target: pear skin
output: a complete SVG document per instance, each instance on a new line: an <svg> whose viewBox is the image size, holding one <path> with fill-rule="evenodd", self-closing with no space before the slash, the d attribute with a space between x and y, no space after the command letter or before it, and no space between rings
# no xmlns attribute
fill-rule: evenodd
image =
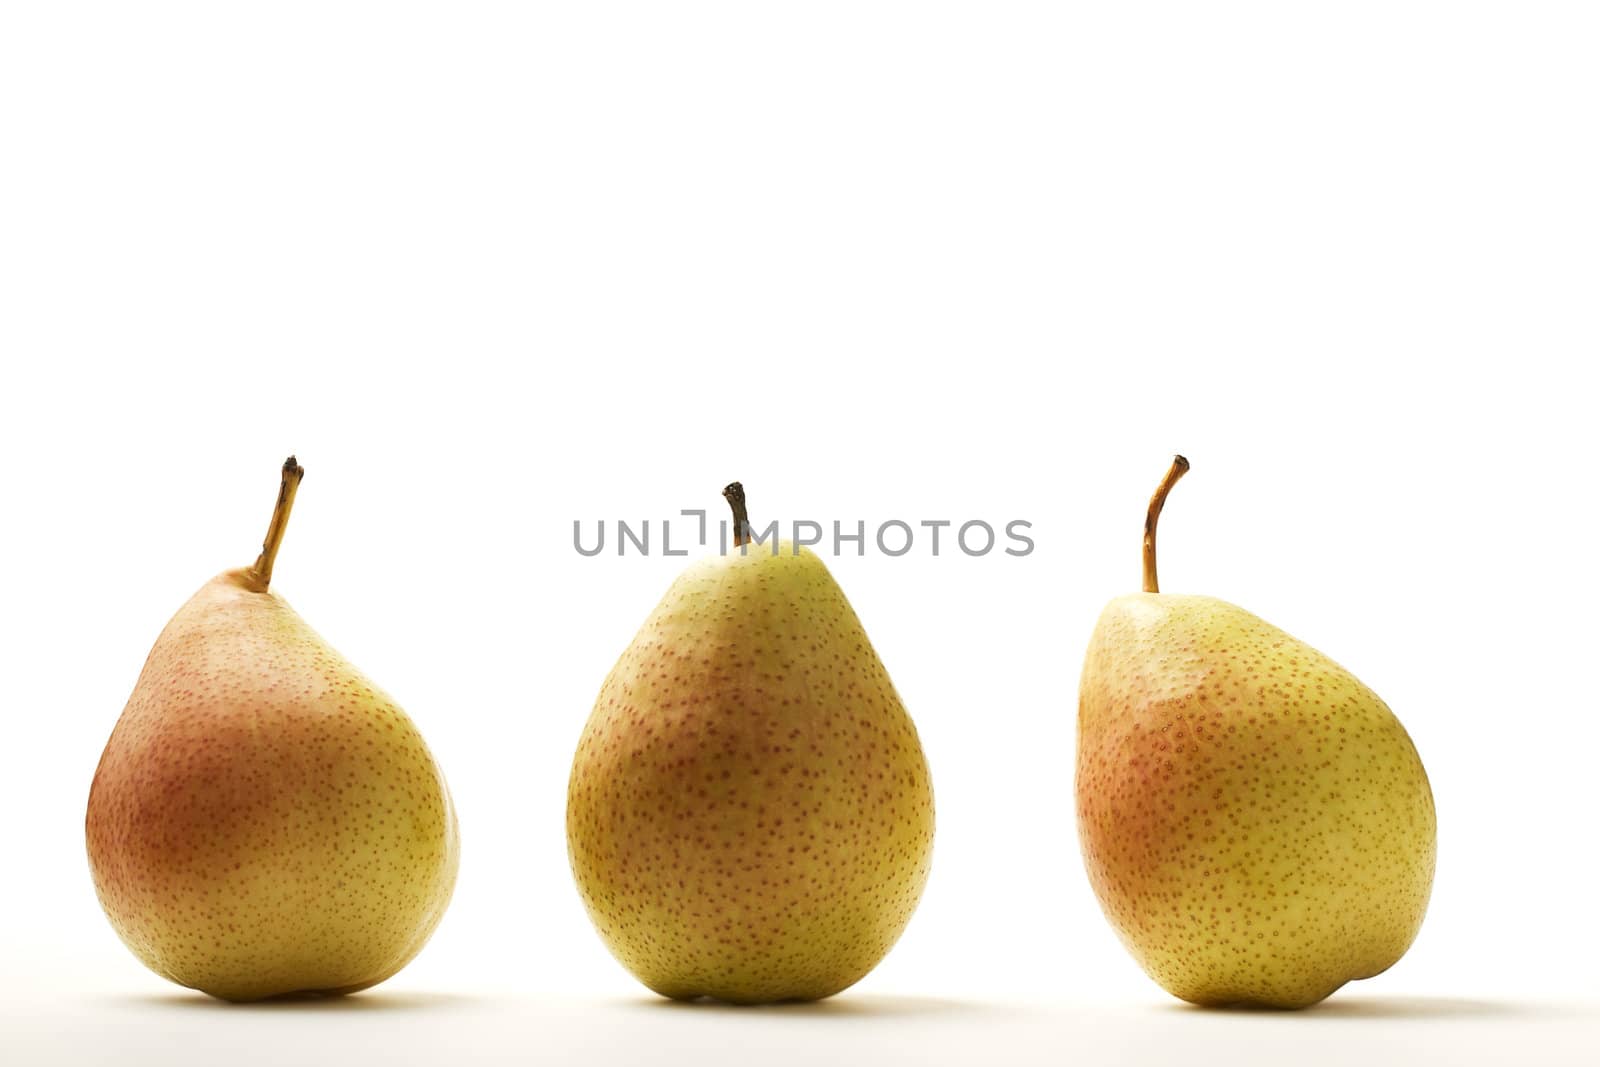
<svg viewBox="0 0 1600 1067"><path fill-rule="evenodd" d="M258 566L225 572L207 583L178 611L158 639L105 749L91 787L86 822L88 856L99 900L118 935L151 970L173 981L227 1000L252 1000L289 994L348 993L384 981L414 957L436 927L450 899L459 862L458 825L445 780L414 724L390 697L335 651L266 585L293 488L287 488Z"/></svg>
<svg viewBox="0 0 1600 1067"><path fill-rule="evenodd" d="M1383 972L1403 955L1419 931L1432 886L1437 826L1430 787L1417 751L1399 721L1375 693L1325 655L1240 608L1212 597L1167 595L1152 591L1117 598L1102 613L1089 645L1080 688L1076 790L1080 841L1091 884L1113 929L1146 972L1170 994L1201 1005L1249 1004L1293 1009L1317 1003L1346 983ZM1147 534L1147 589L1155 589L1153 514Z"/></svg>
<svg viewBox="0 0 1600 1067"><path fill-rule="evenodd" d="M580 894L603 940L620 962L651 990L672 998L710 997L740 1003L818 999L840 992L868 973L899 939L923 891L931 860L935 816L929 771L916 730L852 608L818 556L782 541L693 563L674 583L606 679L581 738L570 778L567 822L570 859Z"/></svg>

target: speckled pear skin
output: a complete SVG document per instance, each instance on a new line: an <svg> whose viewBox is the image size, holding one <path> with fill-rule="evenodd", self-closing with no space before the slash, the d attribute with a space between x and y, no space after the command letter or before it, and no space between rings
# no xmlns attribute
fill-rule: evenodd
<svg viewBox="0 0 1600 1067"><path fill-rule="evenodd" d="M1411 739L1380 697L1324 655L1235 605L1209 597L1142 593L1114 599L1103 612L1089 646L1080 687L1077 805L1081 843L1091 883L1112 926L1149 975L1176 997L1202 1005L1252 1004L1292 1009L1315 1004L1347 982L1381 973L1399 959L1418 933L1431 888L1435 862L1435 812L1428 780Z"/></svg>
<svg viewBox="0 0 1600 1067"><path fill-rule="evenodd" d="M323 641L279 595L258 590L246 570L219 574L178 611L156 642L93 779L86 820L88 855L99 899L121 939L157 974L221 998L242 1001L292 994L350 993L388 979L416 955L437 925L451 897L459 859L458 824L445 781L412 721L388 696Z"/></svg>
<svg viewBox="0 0 1600 1067"><path fill-rule="evenodd" d="M930 868L935 815L929 772L915 728L852 608L818 556L786 543L749 546L694 563L677 579L607 678L580 741L569 784L567 825L570 860L582 898L607 947L642 983L664 996L749 1003L824 998L853 985L877 964L901 935L922 893Z"/></svg>

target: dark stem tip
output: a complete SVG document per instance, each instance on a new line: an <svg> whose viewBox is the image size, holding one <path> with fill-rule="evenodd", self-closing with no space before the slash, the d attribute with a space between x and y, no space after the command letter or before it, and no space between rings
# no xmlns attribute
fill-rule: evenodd
<svg viewBox="0 0 1600 1067"><path fill-rule="evenodd" d="M722 494L729 504L732 511L734 523L733 529L735 546L742 546L749 538L748 531L749 527L745 494L741 482L735 481L730 483L723 489Z"/></svg>

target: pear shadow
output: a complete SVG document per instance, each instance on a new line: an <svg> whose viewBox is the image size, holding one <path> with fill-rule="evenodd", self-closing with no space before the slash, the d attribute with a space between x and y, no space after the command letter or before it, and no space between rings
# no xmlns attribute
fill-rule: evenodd
<svg viewBox="0 0 1600 1067"><path fill-rule="evenodd" d="M449 1010L487 1003L487 999L461 994L421 992L361 992L343 995L294 995L247 1002L229 1002L197 991L144 994L111 998L120 1003L153 1006L182 1010L245 1013L259 1012L304 1013L358 1013Z"/></svg>
<svg viewBox="0 0 1600 1067"><path fill-rule="evenodd" d="M1337 993L1322 1002L1302 1009L1287 1009L1245 1004L1218 1006L1204 1006L1185 1003L1169 1004L1166 1010L1187 1014L1222 1015L1256 1015L1292 1019L1318 1019L1466 1020L1470 1019L1501 1020L1520 1018L1530 1019L1558 1017L1566 1013L1551 1007L1501 1001L1461 998L1405 996L1389 997L1341 997Z"/></svg>
<svg viewBox="0 0 1600 1067"><path fill-rule="evenodd" d="M1015 1009L991 1003L934 997L843 994L817 1001L790 1001L745 1005L711 999L677 1000L661 997L642 997L625 1002L627 1006L657 1012L695 1013L741 1015L753 1018L791 1017L875 1018L969 1018L980 1015L1001 1016L1015 1013Z"/></svg>

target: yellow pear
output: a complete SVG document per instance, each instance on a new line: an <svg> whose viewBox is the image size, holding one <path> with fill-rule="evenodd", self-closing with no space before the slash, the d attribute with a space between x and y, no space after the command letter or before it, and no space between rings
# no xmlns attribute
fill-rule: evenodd
<svg viewBox="0 0 1600 1067"><path fill-rule="evenodd" d="M735 550L694 563L676 580L606 679L579 743L569 783L567 823L570 860L583 901L608 948L642 983L664 996L687 999L705 996L741 1003L817 999L837 993L866 975L892 947L909 921L929 873L934 826L931 780L916 730L853 610L819 557L788 542L750 543L742 488L735 482L725 490L735 515Z"/></svg>
<svg viewBox="0 0 1600 1067"><path fill-rule="evenodd" d="M1240 608L1210 597L1161 594L1155 568L1155 526L1167 492L1189 466L1178 456L1151 502L1145 528L1144 592L1114 599L1104 610L1089 644L1080 687L1076 789L1079 832L1090 881L1107 917L1128 949L1156 982L1177 997L1202 1005L1246 1004L1290 1008L1315 1004L1351 980L1375 976L1399 960L1417 934L1430 893L1435 863L1435 809L1424 768L1407 733L1379 696L1328 657Z"/></svg>
<svg viewBox="0 0 1600 1067"><path fill-rule="evenodd" d="M349 993L386 980L416 955L439 922L452 893L459 857L457 819L444 779L412 721L388 696L327 644L267 585L303 469L289 457L263 552L253 567L225 572L202 587L174 616L156 642L101 759L91 787L86 822L89 861L100 902L122 941L153 971L177 983L229 1000L251 1000L282 995Z"/></svg>

